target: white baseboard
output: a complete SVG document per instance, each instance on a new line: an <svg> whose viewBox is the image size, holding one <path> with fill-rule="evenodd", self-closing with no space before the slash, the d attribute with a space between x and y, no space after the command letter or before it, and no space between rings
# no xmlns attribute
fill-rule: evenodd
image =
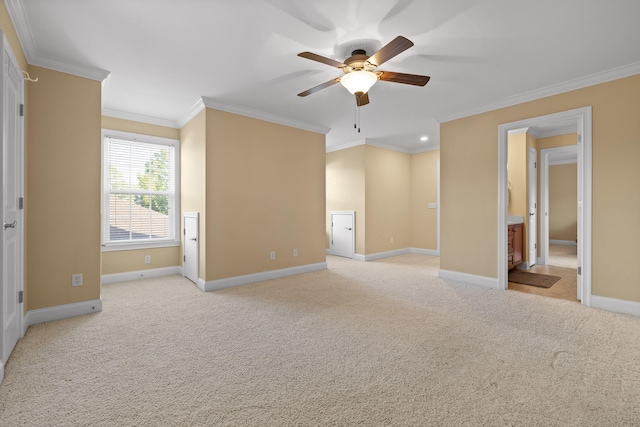
<svg viewBox="0 0 640 427"><path fill-rule="evenodd" d="M327 262L320 262L322 263L311 264L282 269L274 270L228 278L208 281L201 287L199 282L198 286L205 291L212 291L257 282L285 277L300 274L327 269Z"/></svg>
<svg viewBox="0 0 640 427"><path fill-rule="evenodd" d="M417 248L404 248L395 250L370 254L366 255L360 254L354 254L354 260L359 261L372 261L387 258L404 254L409 253L414 253L432 256L440 256L440 252L436 250Z"/></svg>
<svg viewBox="0 0 640 427"><path fill-rule="evenodd" d="M206 283L204 279L200 278L199 277L196 284L199 289L203 291L206 291Z"/></svg>
<svg viewBox="0 0 640 427"><path fill-rule="evenodd" d="M550 238L549 243L550 244L564 245L573 246L577 246L577 242L576 241L566 240L551 240Z"/></svg>
<svg viewBox="0 0 640 427"><path fill-rule="evenodd" d="M365 261L372 261L391 257L400 255L405 254L410 252L410 248L405 248L401 249L383 252L365 255L364 258Z"/></svg>
<svg viewBox="0 0 640 427"><path fill-rule="evenodd" d="M58 320L96 312L102 311L102 300L100 299L86 301L50 307L28 311L24 317L23 326L25 333L29 326L41 323Z"/></svg>
<svg viewBox="0 0 640 427"><path fill-rule="evenodd" d="M440 254L438 250L427 249L417 248L410 248L410 253L423 254L423 255L436 256L440 256Z"/></svg>
<svg viewBox="0 0 640 427"><path fill-rule="evenodd" d="M326 251L326 255L332 255L332 252L330 248L327 248Z"/></svg>
<svg viewBox="0 0 640 427"><path fill-rule="evenodd" d="M476 285L489 288L498 289L498 279L489 277L470 274L440 269L438 272L438 276L443 279L448 279L467 284Z"/></svg>
<svg viewBox="0 0 640 427"><path fill-rule="evenodd" d="M101 285L135 280L145 278L157 277L173 275L177 274L182 275L182 267L179 266L169 267L136 271L104 275L101 276Z"/></svg>
<svg viewBox="0 0 640 427"><path fill-rule="evenodd" d="M595 308L637 316L640 316L640 303L632 301L616 299L602 296L591 295L591 306Z"/></svg>

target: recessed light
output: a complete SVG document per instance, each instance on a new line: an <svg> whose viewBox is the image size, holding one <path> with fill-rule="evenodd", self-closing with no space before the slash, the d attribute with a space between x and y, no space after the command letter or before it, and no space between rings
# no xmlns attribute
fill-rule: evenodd
<svg viewBox="0 0 640 427"><path fill-rule="evenodd" d="M424 142L428 141L429 138L426 136L422 136L420 139L420 141Z"/></svg>

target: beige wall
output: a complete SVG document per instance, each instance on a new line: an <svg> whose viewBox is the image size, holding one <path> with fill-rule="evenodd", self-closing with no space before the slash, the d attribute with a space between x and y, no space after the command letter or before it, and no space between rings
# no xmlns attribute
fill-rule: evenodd
<svg viewBox="0 0 640 427"><path fill-rule="evenodd" d="M577 164L554 165L549 167L549 240L563 240L575 242L577 238Z"/></svg>
<svg viewBox="0 0 640 427"><path fill-rule="evenodd" d="M437 202L437 163L439 159L439 150L411 155L363 144L359 146L333 152L327 154L327 192L326 247L330 248L330 211L345 210L356 210L356 254L367 255L412 247L416 248L437 250L437 209L428 209L428 202Z"/></svg>
<svg viewBox="0 0 640 427"><path fill-rule="evenodd" d="M537 139L538 159L540 161L540 151L543 149L574 145L578 144L577 143L577 133L572 133L550 137L541 138Z"/></svg>
<svg viewBox="0 0 640 427"><path fill-rule="evenodd" d="M640 287L630 278L635 277L632 267L640 256L640 245L629 244L628 236L640 236L640 168L636 167L640 154L640 121L636 119L640 114L640 75L629 77L441 124L441 186L442 190L441 249L441 269L497 278L497 212L498 126L502 124L586 106L593 106L593 169L592 292L597 295L640 302Z"/></svg>
<svg viewBox="0 0 640 427"><path fill-rule="evenodd" d="M102 275L139 271L147 269L153 269L170 267L174 267L180 265L180 259L182 251L180 246L171 246L173 247L154 248L131 250L110 251L102 253ZM145 264L144 260L147 255L151 257L151 264Z"/></svg>
<svg viewBox="0 0 640 427"><path fill-rule="evenodd" d="M102 253L102 265L101 269L102 275L113 274L169 267L173 267L181 265L181 248L173 245L172 247L158 248L139 250L130 250L110 251ZM101 121L102 128L180 140L180 132L178 129L150 124L143 123L106 116L102 116ZM144 260L146 255L151 255L151 264L145 264Z"/></svg>
<svg viewBox="0 0 640 427"><path fill-rule="evenodd" d="M526 133L509 135L508 140L508 174L510 202L508 208L508 215L526 216L528 210L527 207L527 142Z"/></svg>
<svg viewBox="0 0 640 427"><path fill-rule="evenodd" d="M326 223L325 240L326 248L330 248L330 238L331 232L330 211L356 211L355 238L356 242L355 253L365 255L365 145L360 145L352 148L326 153Z"/></svg>
<svg viewBox="0 0 640 427"><path fill-rule="evenodd" d="M181 212L199 212L199 278L206 280L206 239L202 238L206 235L207 230L206 217L206 174L207 170L206 155L206 111L203 110L191 120L180 130L181 148ZM184 228L184 218L181 218L181 224Z"/></svg>
<svg viewBox="0 0 640 427"><path fill-rule="evenodd" d="M435 150L411 155L410 169L411 173L410 183L411 189L411 206L410 215L411 219L410 226L410 247L437 251L437 209L429 208L428 206L429 202L437 203L437 163L440 158L440 150Z"/></svg>
<svg viewBox="0 0 640 427"><path fill-rule="evenodd" d="M100 181L101 147L101 82L31 66L29 71L40 79L28 91L26 158L27 179L26 192L27 254L26 258L27 280L27 309L31 310L100 298ZM83 286L71 287L71 276L75 273L83 273Z"/></svg>
<svg viewBox="0 0 640 427"><path fill-rule="evenodd" d="M180 130L175 128L168 127L122 119L108 116L102 116L101 120L102 128L121 131L153 136L180 140Z"/></svg>
<svg viewBox="0 0 640 427"><path fill-rule="evenodd" d="M410 207L411 203L410 164L410 155L380 148L374 146L366 145L365 168L366 179L365 198L365 236L366 244L365 253L370 254L383 252L410 247Z"/></svg>
<svg viewBox="0 0 640 427"><path fill-rule="evenodd" d="M213 280L303 265L325 262L325 139L324 135L208 108L206 112L206 198L206 247L207 255L206 280ZM269 251L276 251L276 260L269 260ZM293 248L298 248L298 257L291 256Z"/></svg>

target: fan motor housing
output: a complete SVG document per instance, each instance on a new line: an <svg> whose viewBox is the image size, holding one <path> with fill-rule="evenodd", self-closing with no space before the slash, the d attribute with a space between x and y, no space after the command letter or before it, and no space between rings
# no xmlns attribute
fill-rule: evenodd
<svg viewBox="0 0 640 427"><path fill-rule="evenodd" d="M369 57L364 49L357 49L352 51L352 56L346 59L344 62L347 66L342 68L345 73L364 70L367 71L372 71L376 68L367 61Z"/></svg>

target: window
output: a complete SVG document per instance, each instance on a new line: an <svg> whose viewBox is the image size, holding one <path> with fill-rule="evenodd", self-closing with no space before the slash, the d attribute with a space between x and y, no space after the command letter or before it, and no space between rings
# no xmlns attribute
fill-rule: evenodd
<svg viewBox="0 0 640 427"><path fill-rule="evenodd" d="M161 246L175 244L179 239L175 231L179 229L178 189L179 141L175 140L108 130L103 130L103 151L102 240L103 247L108 248Z"/></svg>

